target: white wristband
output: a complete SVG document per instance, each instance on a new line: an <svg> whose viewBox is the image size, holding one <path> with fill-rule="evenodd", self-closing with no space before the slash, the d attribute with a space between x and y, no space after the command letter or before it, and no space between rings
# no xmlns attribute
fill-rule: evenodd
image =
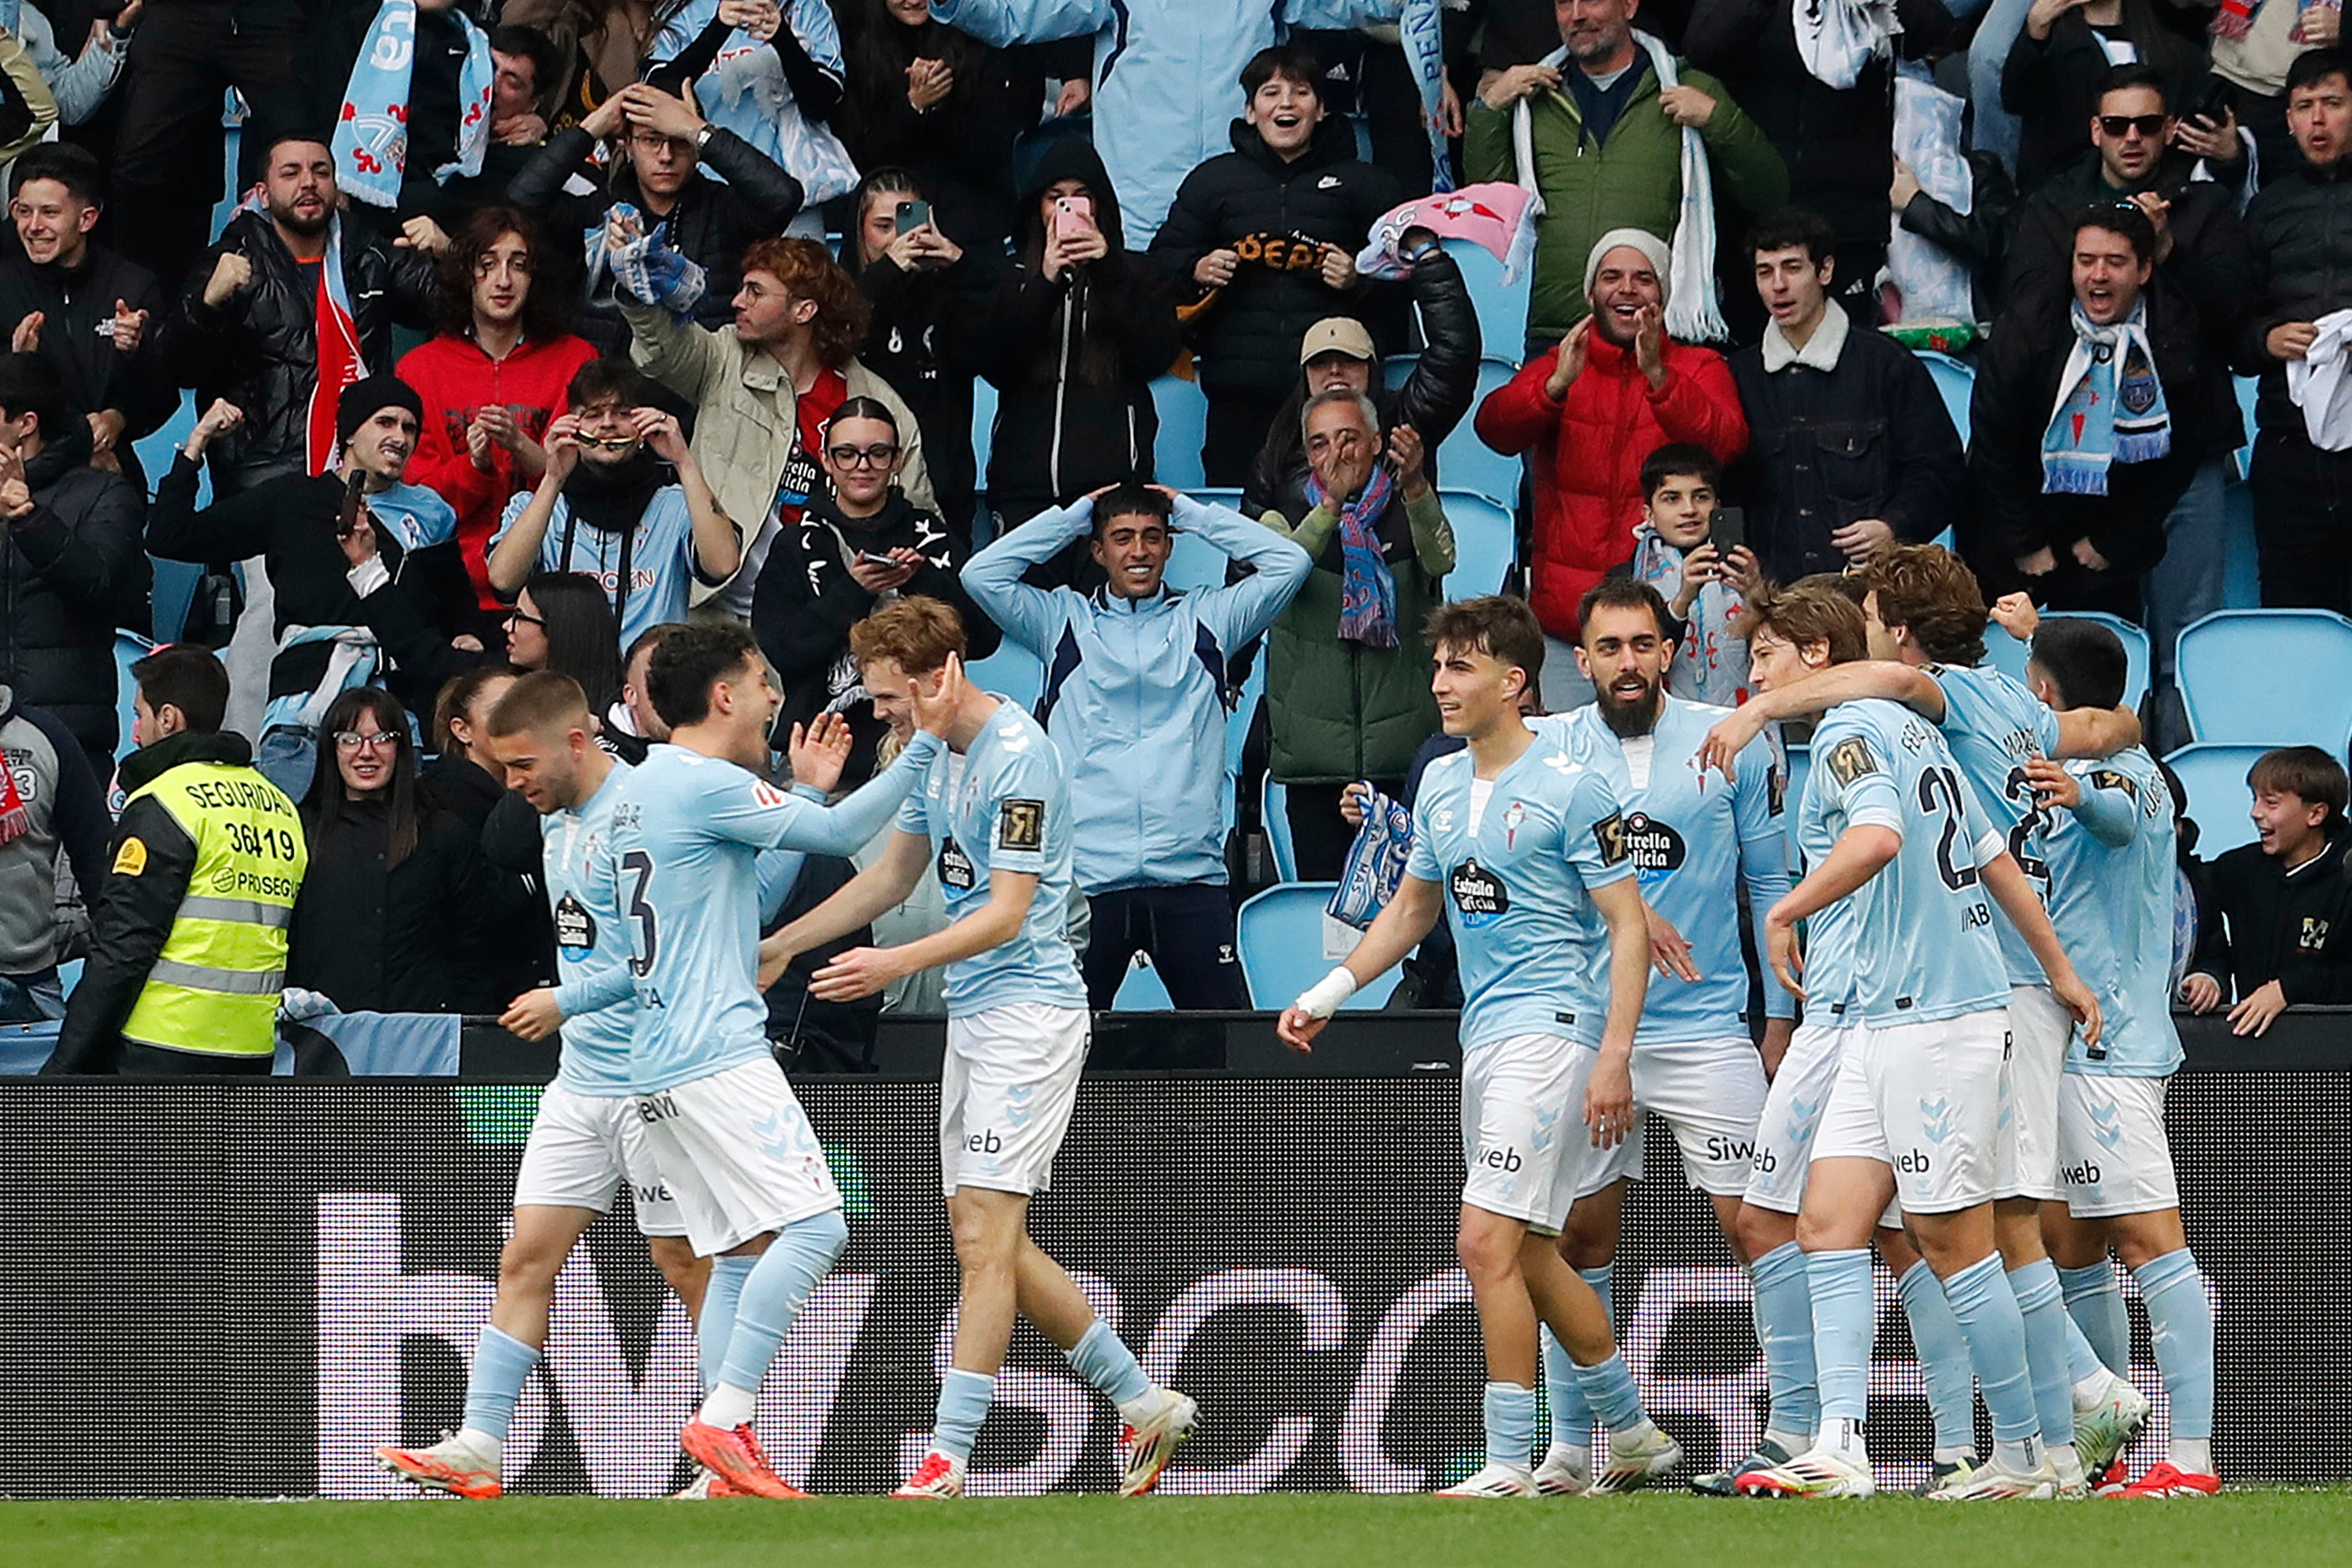
<svg viewBox="0 0 2352 1568"><path fill-rule="evenodd" d="M1359 990L1359 985L1351 972L1344 965L1336 967L1323 978L1300 995L1294 1005L1312 1018L1319 1019L1329 1018Z"/></svg>

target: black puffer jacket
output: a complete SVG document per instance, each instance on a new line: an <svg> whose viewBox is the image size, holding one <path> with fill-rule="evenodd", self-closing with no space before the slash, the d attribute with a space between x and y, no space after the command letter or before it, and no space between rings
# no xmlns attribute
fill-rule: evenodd
<svg viewBox="0 0 2352 1568"><path fill-rule="evenodd" d="M1088 143L1069 137L1051 143L1024 190L1015 216L1015 259L992 298L980 343L982 373L1001 391L986 482L992 510L1011 525L1113 482L1152 476L1157 420L1150 382L1170 368L1181 346L1172 302L1146 258L1125 251L1118 200L1103 163ZM1096 221L1109 245L1109 255L1049 279L1043 276L1041 193L1062 178L1081 180L1094 198Z"/></svg>
<svg viewBox="0 0 2352 1568"><path fill-rule="evenodd" d="M316 276L288 251L267 214L240 210L190 272L170 329L167 353L179 384L194 388L199 410L224 397L244 412L245 423L206 450L216 475L226 472L242 489L283 475L307 472L308 406L318 379ZM410 247L392 247L347 224L341 233L342 276L366 368L387 371L392 368L394 324L429 329L439 306L440 291L433 258ZM253 264L252 281L216 309L204 303L204 293L219 255L240 252Z"/></svg>
<svg viewBox="0 0 2352 1568"><path fill-rule="evenodd" d="M1352 256L1364 246L1372 223L1403 198L1391 175L1356 158L1351 123L1336 116L1322 122L1299 159L1286 163L1245 121L1234 120L1230 133L1234 151L1202 162L1185 178L1149 253L1179 299L1202 293L1192 274L1200 258L1220 248L1237 249L1244 257L1234 277L1192 329L1201 354L1200 382L1209 392L1231 389L1277 396L1297 379L1299 343L1309 325L1329 315L1360 313L1374 287L1360 278L1345 290L1331 290L1300 247L1287 244L1295 235L1338 246Z"/></svg>
<svg viewBox="0 0 2352 1568"><path fill-rule="evenodd" d="M124 414L128 425L116 449L133 482L143 490L131 442L153 432L178 409L178 398L164 354L170 310L152 274L103 246L89 246L79 267L35 266L12 244L0 260L0 320L16 324L36 310L45 317L37 353L58 373L69 406L79 415L112 408ZM138 349L131 354L119 353L99 328L112 321L116 300L150 314Z"/></svg>
<svg viewBox="0 0 2352 1568"><path fill-rule="evenodd" d="M2270 330L2288 322L2311 322L2352 304L2352 157L2324 167L2307 164L2273 175L2244 214L2255 265L2252 312L2236 355L2236 370L2261 377L2256 410L2256 426L2264 434L2290 434L2298 443L2308 443L2302 413L2287 394L2284 364L2272 356L2265 344Z"/></svg>
<svg viewBox="0 0 2352 1568"><path fill-rule="evenodd" d="M799 181L756 148L729 131L713 128L700 157L725 183L703 177L699 169L681 186L667 222L669 244L705 270L707 286L693 315L698 324L719 329L732 319L732 301L740 288L741 255L754 240L781 234L803 204L803 190ZM628 203L651 218L625 148L614 157L608 175L589 162L596 138L576 127L556 132L511 183L508 194L514 204L541 218L551 234L566 285L577 292L585 259L581 237L615 204ZM613 301L607 277L589 296L574 329L608 356L625 355L630 335ZM577 195L563 189L575 172L599 184L593 194Z"/></svg>
<svg viewBox="0 0 2352 1568"><path fill-rule="evenodd" d="M116 628L145 629L152 570L142 544L146 507L137 487L121 476L87 467L90 436L79 421L26 465L35 509L0 528L0 678L25 705L49 709L68 726L101 779L109 778L119 729L113 640Z"/></svg>
<svg viewBox="0 0 2352 1568"><path fill-rule="evenodd" d="M1882 249L1887 241L1886 191L1893 176L1891 66L1885 60L1871 60L1850 89L1832 89L1810 73L1799 54L1790 0L1697 0L1683 36L1683 51L1692 64L1717 76L1744 112L1760 128L1789 168L1790 202L1827 219L1841 240L1864 250ZM1952 22L1938 0L1897 0L1901 48L1913 58L1937 42Z"/></svg>
<svg viewBox="0 0 2352 1568"><path fill-rule="evenodd" d="M1456 261L1440 248L1416 261L1407 284L1421 318L1426 346L1406 382L1392 390L1382 387L1375 366L1373 399L1381 415L1383 434L1400 424L1410 424L1422 436L1431 481L1438 484L1437 447L1458 423L1475 397L1482 345L1476 313ZM1299 431L1299 415L1306 400L1304 371L1294 368L1293 393L1273 423L1244 487L1244 512L1255 517L1270 507L1288 517L1303 517L1308 507L1304 491L1308 468Z"/></svg>
<svg viewBox="0 0 2352 1568"><path fill-rule="evenodd" d="M499 879L490 873L476 836L458 814L440 808L428 794L421 800L416 847L395 866L385 866L390 836L390 810L380 800L357 802L335 829L322 833L320 813L306 804L303 812L310 861L292 914L286 984L328 996L341 1011L430 1012L495 1011L510 999L467 994L467 956L482 950L487 936L514 913Z"/></svg>
<svg viewBox="0 0 2352 1568"><path fill-rule="evenodd" d="M2002 296L2000 266L2009 243L2013 217L2020 197L1997 154L1974 151L1967 156L1973 191L1970 211L1965 215L1922 190L1900 211L1899 223L1905 231L1932 242L1968 267L1971 278L1975 320L1988 321L1996 317Z"/></svg>
<svg viewBox="0 0 2352 1568"><path fill-rule="evenodd" d="M2205 354L2196 311L2160 272L2144 292L2148 336L2171 424L2171 450L2166 457L2109 466L2107 496L2044 495L2042 444L2074 339L2069 318L2074 295L2034 294L2014 301L1995 325L1989 349L1979 363L1972 399L1969 501L1959 524L1960 552L1985 583L1988 598L2021 586L2014 560L2047 546L2064 562L2074 541L2086 538L2116 573L2134 574L2153 567L2166 552L2165 520L2193 476L2202 451L2196 433L2234 395L2225 366Z"/></svg>
<svg viewBox="0 0 2352 1568"><path fill-rule="evenodd" d="M843 262L873 308L871 321L856 358L890 384L913 412L921 429L925 466L950 533L965 554L970 553L978 473L971 435L973 420L973 382L979 361L978 339L1003 263L976 246L949 267L906 270L886 256L866 267L859 263L855 237L845 241Z"/></svg>

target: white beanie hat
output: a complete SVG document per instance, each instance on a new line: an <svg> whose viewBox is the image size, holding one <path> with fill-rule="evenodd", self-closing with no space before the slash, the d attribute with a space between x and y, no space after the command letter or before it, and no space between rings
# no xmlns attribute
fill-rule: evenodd
<svg viewBox="0 0 2352 1568"><path fill-rule="evenodd" d="M1584 272L1584 293L1589 297L1604 256L1612 250L1622 247L1635 248L1650 262L1659 283L1661 309L1670 301L1672 258L1667 244L1647 231L1633 227L1620 227L1604 233L1590 250Z"/></svg>

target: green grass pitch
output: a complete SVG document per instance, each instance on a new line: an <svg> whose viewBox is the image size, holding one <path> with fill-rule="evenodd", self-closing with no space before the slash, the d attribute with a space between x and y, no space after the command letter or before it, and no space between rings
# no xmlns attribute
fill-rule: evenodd
<svg viewBox="0 0 2352 1568"><path fill-rule="evenodd" d="M1131 1501L1097 1496L916 1505L877 1499L689 1503L537 1498L488 1503L97 1502L0 1504L0 1560L14 1568L267 1568L278 1564L568 1568L693 1564L697 1568L1131 1568L1161 1563L1196 1568L1370 1568L1395 1563L1466 1568L1604 1563L1673 1568L1934 1568L2023 1563L2280 1568L2352 1562L2352 1490L2242 1490L2213 1500L1945 1505L1891 1499L1866 1503L1753 1503L1661 1496L1606 1500L1482 1502L1321 1494Z"/></svg>

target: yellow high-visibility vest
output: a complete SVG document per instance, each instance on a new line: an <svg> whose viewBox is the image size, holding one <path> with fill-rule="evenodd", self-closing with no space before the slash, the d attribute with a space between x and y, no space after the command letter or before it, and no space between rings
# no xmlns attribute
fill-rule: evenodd
<svg viewBox="0 0 2352 1568"><path fill-rule="evenodd" d="M193 761L169 769L129 797L153 797L190 835L196 846L196 862L173 925L122 1030L125 1040L181 1051L236 1056L268 1055L276 1050L275 1019L283 988L293 906L308 865L307 841L298 810L287 795L251 767ZM146 852L133 838L118 850L117 870L129 870L122 857Z"/></svg>

